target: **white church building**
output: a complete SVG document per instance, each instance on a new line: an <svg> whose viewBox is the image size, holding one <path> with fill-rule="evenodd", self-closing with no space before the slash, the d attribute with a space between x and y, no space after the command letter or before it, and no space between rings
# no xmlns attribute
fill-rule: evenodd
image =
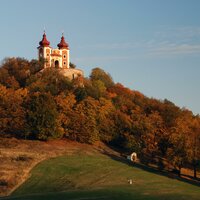
<svg viewBox="0 0 200 200"><path fill-rule="evenodd" d="M46 33L44 32L42 40L39 42L38 53L38 59L40 60L44 60L44 69L54 67L52 68L57 68L62 74L70 79L74 79L79 76L83 76L83 71L79 69L70 68L70 56L69 52L70 52L68 43L66 42L63 33L60 41L57 45L58 48L54 49L50 46L50 42L47 39Z"/></svg>

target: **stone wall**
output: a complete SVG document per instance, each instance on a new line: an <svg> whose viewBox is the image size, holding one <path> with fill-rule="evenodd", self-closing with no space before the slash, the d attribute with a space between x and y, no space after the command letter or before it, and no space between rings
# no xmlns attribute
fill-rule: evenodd
<svg viewBox="0 0 200 200"><path fill-rule="evenodd" d="M79 69L65 68L60 68L59 70L63 75L71 80L72 80L80 76L84 77L84 72L83 71Z"/></svg>

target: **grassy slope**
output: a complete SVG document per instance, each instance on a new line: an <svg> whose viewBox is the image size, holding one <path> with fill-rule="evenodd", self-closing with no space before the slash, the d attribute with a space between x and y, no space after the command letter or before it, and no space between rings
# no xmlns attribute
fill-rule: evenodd
<svg viewBox="0 0 200 200"><path fill-rule="evenodd" d="M64 156L48 160L43 162L33 169L32 175L18 190L14 192L12 196L5 199L15 199L38 200L47 199L49 200L54 199L58 200L63 199L121 199L119 200L126 199L128 200L133 199L143 199L147 200L154 199L161 199L166 200L171 199L175 200L188 199L192 200L196 199L200 199L200 190L198 186L194 186L189 184L172 179L166 177L158 174L148 172L111 158L102 154L96 155L88 155L84 154L80 155ZM134 181L133 185L129 185L127 180L131 178Z"/></svg>
<svg viewBox="0 0 200 200"><path fill-rule="evenodd" d="M113 152L110 148L105 145L101 143L98 143L94 145L81 144L74 141L64 139L60 140L51 140L46 142L38 141L25 140L13 138L4 138L0 136L0 197L9 195L13 191L22 183L28 178L29 174L33 167L43 160L49 159L53 157L57 157L63 155L71 155L81 151L82 152L88 153L103 151L110 152L113 154L117 154L117 152Z"/></svg>

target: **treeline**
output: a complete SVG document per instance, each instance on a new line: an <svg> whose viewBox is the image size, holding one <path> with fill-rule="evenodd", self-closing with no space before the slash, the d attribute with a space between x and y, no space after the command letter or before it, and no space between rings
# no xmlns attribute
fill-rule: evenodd
<svg viewBox="0 0 200 200"><path fill-rule="evenodd" d="M181 109L168 100L161 101L152 98L148 98L139 92L131 90L118 83L114 83L110 75L99 68L93 69L89 78L85 78L79 77L72 81L69 80L57 71L52 69L40 71L44 64L35 60L30 61L20 58L8 58L3 61L0 70L0 131L1 135L12 135L19 138L46 140L54 138L62 138L66 137L70 139L85 143L93 143L99 140L112 145L126 152L137 152L142 162L147 163L155 163L162 169L171 166L180 173L181 167L193 167L195 179L197 175L197 171L200 161L200 116L194 116L192 112L186 109Z"/></svg>

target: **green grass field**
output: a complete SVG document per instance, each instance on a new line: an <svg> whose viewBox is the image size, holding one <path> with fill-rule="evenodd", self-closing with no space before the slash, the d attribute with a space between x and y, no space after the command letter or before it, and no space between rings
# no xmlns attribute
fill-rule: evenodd
<svg viewBox="0 0 200 200"><path fill-rule="evenodd" d="M62 200L66 199L68 200L103 199L110 200L114 199L119 200L152 200L156 199L169 200L194 200L200 199L200 187L196 186L160 175L152 172L149 172L122 162L116 160L102 154L96 155L84 155L64 156L44 161L33 169L30 178L9 197L2 199L25 200ZM132 185L128 184L128 179L134 180Z"/></svg>

